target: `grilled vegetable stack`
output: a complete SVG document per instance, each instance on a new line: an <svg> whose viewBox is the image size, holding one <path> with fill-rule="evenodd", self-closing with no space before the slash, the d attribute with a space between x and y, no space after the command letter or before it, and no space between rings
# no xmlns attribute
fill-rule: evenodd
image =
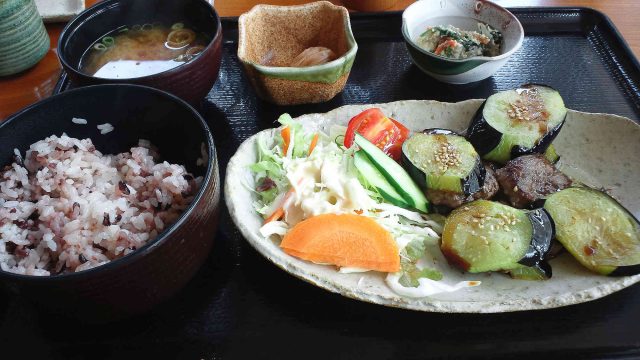
<svg viewBox="0 0 640 360"><path fill-rule="evenodd" d="M420 133L414 134L404 142L402 154L403 164L415 182L424 189L428 199L437 205L446 205L452 207L456 207L465 202L473 200L473 196L482 191L487 175L487 171L474 147L463 137L449 130L441 129L428 129Z"/></svg>

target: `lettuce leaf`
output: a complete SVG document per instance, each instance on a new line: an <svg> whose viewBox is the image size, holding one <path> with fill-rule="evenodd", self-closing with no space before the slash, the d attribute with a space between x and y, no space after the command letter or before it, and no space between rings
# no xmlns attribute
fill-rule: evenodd
<svg viewBox="0 0 640 360"><path fill-rule="evenodd" d="M280 116L278 120L279 123L284 126L289 126L291 131L292 131L293 137L290 144L293 148L293 157L296 158L303 157L307 155L309 145L313 136L310 134L306 136L305 135L301 124L293 119L288 113L285 113ZM280 139L282 141L281 136Z"/></svg>
<svg viewBox="0 0 640 360"><path fill-rule="evenodd" d="M408 243L402 251L400 255L401 259L401 269L402 275L398 282L405 287L419 287L419 278L425 278L436 281L442 280L443 274L437 270L425 267L421 269L417 264L419 259L423 257L426 247L425 240L416 239Z"/></svg>

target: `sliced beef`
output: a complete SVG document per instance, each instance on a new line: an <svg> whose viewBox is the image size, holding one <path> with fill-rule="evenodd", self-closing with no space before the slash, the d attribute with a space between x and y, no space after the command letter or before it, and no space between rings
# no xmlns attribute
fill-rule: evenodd
<svg viewBox="0 0 640 360"><path fill-rule="evenodd" d="M509 201L514 207L523 208L530 206L533 202L544 197L549 194L563 189L570 186L572 182L568 177L561 172L541 154L527 155L521 156L508 162L503 168L499 169L496 173L499 184Z"/></svg>
<svg viewBox="0 0 640 360"><path fill-rule="evenodd" d="M489 199L495 195L499 189L499 186L495 176L494 170L489 166L485 165L486 172L484 185L479 191L471 195L467 196L463 194L448 191L427 189L426 193L426 197L433 205L446 206L450 208L456 208L465 203L480 199Z"/></svg>

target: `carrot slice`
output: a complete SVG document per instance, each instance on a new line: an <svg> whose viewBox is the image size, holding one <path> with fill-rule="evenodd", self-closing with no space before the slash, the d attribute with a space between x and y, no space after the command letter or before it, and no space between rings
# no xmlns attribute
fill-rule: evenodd
<svg viewBox="0 0 640 360"><path fill-rule="evenodd" d="M290 140L291 132L289 126L285 126L281 131L281 135L283 139L283 148L284 154L282 155L286 156L288 152L288 149L290 144Z"/></svg>
<svg viewBox="0 0 640 360"><path fill-rule="evenodd" d="M385 272L396 272L400 270L400 262L398 246L390 233L372 219L362 216L351 214L324 214L307 219L299 223L286 234L280 245L284 252L292 256L317 263L331 264L343 267L356 267Z"/></svg>
<svg viewBox="0 0 640 360"><path fill-rule="evenodd" d="M263 224L266 224L271 222L274 221L280 220L284 215L284 209L283 207L279 207L267 218L265 220Z"/></svg>
<svg viewBox="0 0 640 360"><path fill-rule="evenodd" d="M281 219L285 214L284 210L284 206L287 202L290 197L295 193L295 188L292 187L285 195L282 199L281 205L266 219L265 220L263 224L266 224L272 221L276 221Z"/></svg>
<svg viewBox="0 0 640 360"><path fill-rule="evenodd" d="M315 148L317 144L319 138L319 134L317 132L312 139L312 140L309 147L308 156L312 155L311 154Z"/></svg>

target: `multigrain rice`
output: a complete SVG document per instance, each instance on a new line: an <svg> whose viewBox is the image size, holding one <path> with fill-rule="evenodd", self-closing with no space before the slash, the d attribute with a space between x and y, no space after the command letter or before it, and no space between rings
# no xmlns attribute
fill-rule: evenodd
<svg viewBox="0 0 640 360"><path fill-rule="evenodd" d="M73 117L71 121L76 124L78 124L83 125L88 123L86 119L78 118Z"/></svg>
<svg viewBox="0 0 640 360"><path fill-rule="evenodd" d="M52 275L84 270L103 264L131 253L153 239L177 219L192 200L203 178L194 178L183 166L158 161L158 154L149 141L142 140L128 152L115 155L103 155L96 150L90 139L80 140L63 135L61 137L53 136L33 144L26 153L23 164L16 162L4 167L0 173L0 267L5 271L30 275Z"/></svg>
<svg viewBox="0 0 640 360"><path fill-rule="evenodd" d="M97 129L101 131L99 132L104 135L114 130L114 126L109 123L107 123L103 124L97 125Z"/></svg>

